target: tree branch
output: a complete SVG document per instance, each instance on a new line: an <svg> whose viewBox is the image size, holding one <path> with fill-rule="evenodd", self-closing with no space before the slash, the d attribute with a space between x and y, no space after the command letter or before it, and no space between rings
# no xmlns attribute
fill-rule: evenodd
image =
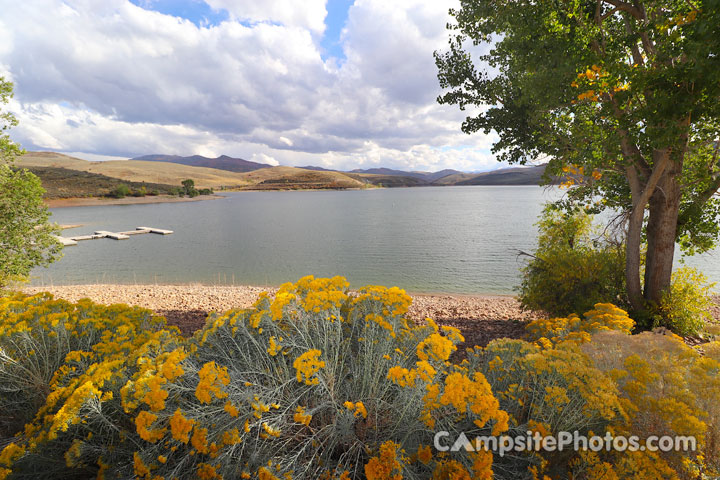
<svg viewBox="0 0 720 480"><path fill-rule="evenodd" d="M603 1L612 5L618 9L618 10L626 12L638 20L643 20L643 11L634 6L628 3L618 0L603 0Z"/></svg>

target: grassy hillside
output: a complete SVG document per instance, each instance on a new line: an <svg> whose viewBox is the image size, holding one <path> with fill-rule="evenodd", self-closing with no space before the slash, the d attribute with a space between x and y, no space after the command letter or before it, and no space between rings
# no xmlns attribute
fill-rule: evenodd
<svg viewBox="0 0 720 480"><path fill-rule="evenodd" d="M540 185L545 168L545 164L540 166L536 166L524 168L515 168L503 169L490 172L481 173L471 178L461 180L455 183L457 185Z"/></svg>
<svg viewBox="0 0 720 480"><path fill-rule="evenodd" d="M433 181L433 185L440 185L444 186L449 185L454 185L460 182L465 180L470 179L478 175L479 174L467 173L455 173L457 174L452 174L438 179Z"/></svg>
<svg viewBox="0 0 720 480"><path fill-rule="evenodd" d="M33 169L40 177L49 193L47 198L68 198L74 196L102 196L122 182L126 183L133 189L138 189L144 182L147 191L158 190L163 194L171 186L179 186L184 179L193 179L197 188L248 190L335 189L352 189L376 186L389 187L410 187L432 185L444 186L459 185L539 185L545 166L504 169L476 174L452 173L431 182L417 175L400 175L391 170L387 173L350 173L326 170L313 170L291 167L270 167L242 173L212 168L191 166L175 163L136 160L91 162L52 152L31 152L18 159L17 165ZM453 170L447 170L433 174L438 176ZM73 172L82 172L86 175L73 174Z"/></svg>
<svg viewBox="0 0 720 480"><path fill-rule="evenodd" d="M46 152L30 152L17 160L19 166L36 170L43 181L47 181L51 187L59 182L54 190L71 190L77 196L96 196L111 184L115 187L120 181L132 185L142 183L167 186L179 186L184 179L193 179L197 188L218 188L261 190L366 188L367 183L350 177L344 173L329 171L313 171L290 167L269 167L245 173L240 173L210 168L189 166L173 163L135 160L121 161L90 162L58 153ZM73 181L71 171L82 172L91 176L78 176ZM77 188L70 188L67 183L78 182Z"/></svg>
<svg viewBox="0 0 720 480"><path fill-rule="evenodd" d="M443 177L432 183L436 185L540 185L545 169L545 165L538 166L506 168L493 171L474 174L466 173L458 173Z"/></svg>
<svg viewBox="0 0 720 480"><path fill-rule="evenodd" d="M246 179L251 182L252 186L246 188L257 190L300 189L332 189L365 188L366 184L343 173L332 171L320 171L308 170L291 167L271 167L243 174Z"/></svg>
<svg viewBox="0 0 720 480"><path fill-rule="evenodd" d="M375 186L392 188L393 187L410 187L428 185L428 183L422 179L409 176L403 176L392 174L379 174L357 173L347 173L346 175L364 183L368 183Z"/></svg>
<svg viewBox="0 0 720 480"><path fill-rule="evenodd" d="M83 171L57 167L26 167L33 173L39 177L46 192L44 197L48 199L75 198L80 197L101 197L107 195L122 183L126 184L132 191L138 191L144 187L148 194L168 194L174 186L161 184L124 181L120 179Z"/></svg>
<svg viewBox="0 0 720 480"><path fill-rule="evenodd" d="M198 188L241 187L246 185L250 182L242 176L243 174L201 167L194 167L177 164L161 162L133 161L116 161L90 162L61 154L48 152L31 152L18 159L18 165L25 167L55 167L76 170L103 175L109 177L120 179L126 182L141 182L172 185L180 185L182 181L189 178L193 179Z"/></svg>

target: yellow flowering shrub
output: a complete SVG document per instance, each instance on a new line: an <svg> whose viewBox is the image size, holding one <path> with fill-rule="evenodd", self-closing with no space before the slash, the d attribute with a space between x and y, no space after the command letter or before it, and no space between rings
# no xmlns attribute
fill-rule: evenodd
<svg viewBox="0 0 720 480"><path fill-rule="evenodd" d="M54 299L49 293L31 296L15 294L0 300L0 395L0 436L12 436L31 420L46 398L51 389L51 384L59 369L63 367L68 375L80 371L92 362L93 350L101 341L110 348L113 339L141 331L157 331L165 326L164 318L154 316L149 310L121 305L102 306L85 299L75 303Z"/></svg>
<svg viewBox="0 0 720 480"><path fill-rule="evenodd" d="M32 372L43 373L40 388L25 383L7 393L0 387L0 401L17 404L25 388L41 397L19 436L0 450L0 480L32 478L167 479L355 479L628 478L688 478L716 474L720 465L720 344L705 345L702 355L670 335L628 335L633 324L623 310L601 303L583 316L535 323L529 328L538 342L503 339L469 351L460 365L449 360L463 339L458 329L437 326L431 319L418 326L404 318L411 300L401 289L370 286L351 293L345 280L304 277L294 284L284 284L276 296L261 295L253 308L211 316L204 327L188 340L143 309L56 301L48 296L0 298L0 375L12 380L33 363L31 350L59 355ZM450 437L553 435L563 431L591 434L693 434L701 440L701 452L690 455L645 452L531 451L502 456L486 451L437 452L433 447L435 432L448 431Z"/></svg>
<svg viewBox="0 0 720 480"><path fill-rule="evenodd" d="M604 432L624 415L616 387L612 380L595 367L590 359L571 341L554 348L543 348L522 340L499 339L492 342L484 348L477 347L468 351L467 359L456 368L465 370L469 376L482 373L499 402L498 408L507 413L505 428L510 436L526 436L528 431L544 436L557 434L562 431L578 431L582 436L592 432ZM543 462L546 473L552 478L567 476L570 458L567 451L559 452L522 452L494 458L497 468L521 476L527 475L531 468L536 468Z"/></svg>
<svg viewBox="0 0 720 480"><path fill-rule="evenodd" d="M611 332L604 332L593 337L593 341L582 347L598 367L612 377L620 389L622 403L627 414L627 421L620 428L630 434L645 438L649 435L694 436L698 441L698 450L694 452L663 452L658 461L664 462L684 478L697 478L700 473L710 477L720 475L720 355L715 354L717 346L710 344L706 347L707 354L703 355L687 345L676 335L647 332L637 335L629 336Z"/></svg>
<svg viewBox="0 0 720 480"><path fill-rule="evenodd" d="M629 335L635 324L625 311L611 304L603 303L597 303L593 309L585 313L582 319L577 315L572 314L567 317L537 319L527 324L526 329L531 340L535 340L542 346L550 346L567 341L573 341L579 343L585 343L590 341L593 334L597 332L612 330L618 331Z"/></svg>
<svg viewBox="0 0 720 480"><path fill-rule="evenodd" d="M352 294L344 278L322 279L307 277L283 286L274 298L263 294L252 309L215 315L190 340L179 337L175 331L120 325L98 335L86 346L65 352L50 376L45 400L15 451L8 450L0 467L12 472L9 478L22 478L46 471L58 477L75 475L104 478L318 478L330 471L332 478L363 479L367 469L391 479L433 471L435 460L422 453L426 464L404 453L432 443L432 432L427 430L421 416L426 386L441 379L449 365L449 357L463 337L454 329L441 329L433 323L417 326L403 318L411 301L402 289L371 286ZM472 378L466 392L460 387L445 397L464 395L467 411L485 415L494 400L487 384L478 377ZM412 388L401 387L387 375L394 366L405 370L414 380ZM442 408L457 409L449 399Z"/></svg>

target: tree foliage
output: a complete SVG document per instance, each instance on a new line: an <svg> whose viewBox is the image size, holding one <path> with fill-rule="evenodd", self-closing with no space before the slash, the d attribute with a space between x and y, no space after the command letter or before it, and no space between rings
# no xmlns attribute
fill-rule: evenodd
<svg viewBox="0 0 720 480"><path fill-rule="evenodd" d="M478 115L469 115L461 127L467 133L496 131L499 137L493 149L499 160L522 164L545 159L549 161L546 176L567 176L569 189L565 204L582 205L596 212L609 207L624 212L627 220L626 278L630 301L637 311L658 300L669 287L676 239L691 252L710 249L718 237L720 170L718 152L720 145L720 0L557 0L552 2L525 0L462 0L460 9L450 11L457 22L451 25L450 50L436 54L440 84L447 90L439 99L440 103L483 107ZM647 255L643 292L641 288L640 249L646 229ZM480 48L483 53L476 59L472 54Z"/></svg>
<svg viewBox="0 0 720 480"><path fill-rule="evenodd" d="M0 165L12 162L14 158L22 152L19 146L11 141L7 132L9 129L17 125L17 120L13 114L8 111L3 111L0 107ZM5 81L4 77L0 77L0 105L6 105L13 96L12 83Z"/></svg>
<svg viewBox="0 0 720 480"><path fill-rule="evenodd" d="M44 190L38 177L26 170L13 168L13 159L22 152L18 145L11 141L6 131L11 127L17 125L17 121L11 112L0 110L0 123L2 132L0 136L0 288L12 281L25 279L33 267L48 264L58 258L62 247L54 237L57 228L48 222L50 214L42 198ZM7 103L12 96L12 84L0 77L0 105Z"/></svg>

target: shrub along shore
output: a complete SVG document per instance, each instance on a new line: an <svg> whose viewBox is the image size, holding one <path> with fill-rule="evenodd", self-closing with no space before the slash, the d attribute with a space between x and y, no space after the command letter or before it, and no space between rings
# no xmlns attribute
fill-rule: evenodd
<svg viewBox="0 0 720 480"><path fill-rule="evenodd" d="M120 303L150 309L167 318L169 324L178 326L184 334L191 334L205 324L205 320L211 312L222 312L237 308L250 308L262 292L275 293L278 288L254 286L218 286L194 284L184 285L154 285L91 284L62 286L24 287L23 291L30 294L48 292L59 298L71 301L87 298L102 304ZM460 328L466 338L466 343L484 345L493 338L514 337L525 328L517 322L525 322L539 318L539 314L521 310L519 302L514 296L505 295L411 294L412 301L407 314L408 319L416 321L432 318L440 323ZM720 324L720 295L715 295L712 311L715 322Z"/></svg>
<svg viewBox="0 0 720 480"><path fill-rule="evenodd" d="M212 312L222 312L237 308L250 308L262 292L275 293L278 288L251 286L167 285L138 285L96 284L46 287L24 287L24 291L29 294L48 292L59 298L74 302L86 297L98 303L105 304L121 303L146 308L166 317L168 324L178 326L183 334L189 335L204 326L207 316ZM494 338L517 337L524 332L523 322L538 318L537 314L522 311L517 300L509 295L476 295L419 294L411 295L412 301L406 316L409 320L422 321L426 318L431 318L444 325L459 327L465 337L467 345L484 345Z"/></svg>
<svg viewBox="0 0 720 480"><path fill-rule="evenodd" d="M149 310L121 305L104 306L87 300L72 303L42 294L29 298L19 294L0 299L0 433L5 446L0 453L0 479L61 478L228 479L232 478L358 480L510 478L710 478L720 473L720 342L709 343L697 351L672 334L645 333L630 335L635 322L619 307L599 303L584 314L526 322L525 339L496 339L483 348L468 349L462 361L452 357L464 339L458 329L429 320L417 324L406 317L412 300L402 289L371 286L349 293L344 278L318 279L307 277L281 287L271 296L261 294L251 308L214 315L189 339ZM696 449L646 450L521 448L508 455L482 449L437 450L437 432L451 444L460 437L547 438L571 431L584 438L625 437L651 442L649 435L690 436L696 440Z"/></svg>

